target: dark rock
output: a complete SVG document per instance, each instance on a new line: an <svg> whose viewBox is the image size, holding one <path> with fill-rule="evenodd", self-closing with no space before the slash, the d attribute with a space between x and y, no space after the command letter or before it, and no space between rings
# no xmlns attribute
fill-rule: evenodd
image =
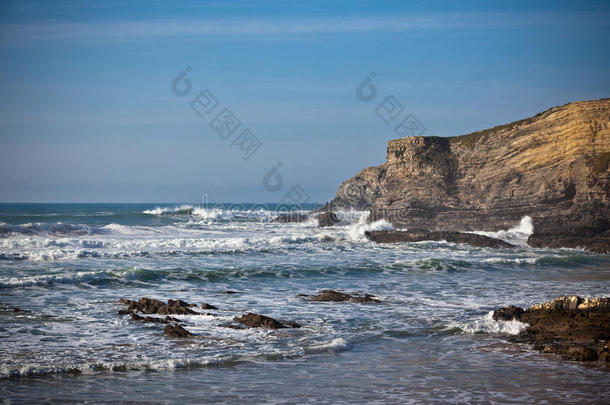
<svg viewBox="0 0 610 405"><path fill-rule="evenodd" d="M204 309L218 309L217 307L207 303L202 303L201 308Z"/></svg>
<svg viewBox="0 0 610 405"><path fill-rule="evenodd" d="M454 243L464 243L478 247L505 248L511 248L515 246L504 241L482 235L460 232L438 231L414 230L405 231L388 230L384 231L366 231L365 236L370 240L379 243L413 242L430 241L444 241Z"/></svg>
<svg viewBox="0 0 610 405"><path fill-rule="evenodd" d="M190 304L180 300L168 300L167 304L158 300L147 298L143 298L138 301L127 300L123 299L118 302L120 302L129 305L126 309L119 310L119 315L125 315L130 314L136 311L146 314L171 315L195 315L199 313L189 308L197 306L194 304Z"/></svg>
<svg viewBox="0 0 610 405"><path fill-rule="evenodd" d="M225 293L223 294L239 294L240 292L228 290L223 292Z"/></svg>
<svg viewBox="0 0 610 405"><path fill-rule="evenodd" d="M608 342L610 338L610 298L584 299L577 296L564 296L549 302L534 305L525 310L512 306L494 311L494 320L509 320L516 319L527 324L527 328L511 340L518 342L531 344L535 350L557 354L566 359L578 361L599 361L604 363L608 361Z"/></svg>
<svg viewBox="0 0 610 405"><path fill-rule="evenodd" d="M335 302L341 302L348 301L353 298L351 295L339 292L332 290L322 290L319 294L311 297L312 301Z"/></svg>
<svg viewBox="0 0 610 405"><path fill-rule="evenodd" d="M287 223L295 223L303 222L307 221L308 217L308 215L304 214L282 214L272 220L272 222Z"/></svg>
<svg viewBox="0 0 610 405"><path fill-rule="evenodd" d="M136 321L143 321L144 319L144 317L140 316L133 312L130 313L131 317L131 320Z"/></svg>
<svg viewBox="0 0 610 405"><path fill-rule="evenodd" d="M591 348L586 346L582 347L581 345L576 347L570 347L567 349L567 353L564 353L564 357L577 361L596 361L598 357L597 351Z"/></svg>
<svg viewBox="0 0 610 405"><path fill-rule="evenodd" d="M363 295L365 296L353 296L350 300L351 302L362 303L380 303L380 300L376 299L373 295L367 294Z"/></svg>
<svg viewBox="0 0 610 405"><path fill-rule="evenodd" d="M603 363L610 362L610 352L608 346L606 345L598 350L597 357L598 355L598 361L602 362Z"/></svg>
<svg viewBox="0 0 610 405"><path fill-rule="evenodd" d="M380 301L370 294L366 294L362 296L358 295L352 295L331 290L322 290L319 294L310 296L311 301L328 302L343 302L370 303L379 303Z"/></svg>
<svg viewBox="0 0 610 405"><path fill-rule="evenodd" d="M610 231L602 232L595 232L595 230L579 229L581 230L574 230L569 233L533 233L528 239L528 245L539 248L543 247L554 248L578 248L585 249L592 252L606 254L610 254Z"/></svg>
<svg viewBox="0 0 610 405"><path fill-rule="evenodd" d="M326 212L319 214L315 217L318 221L319 225L319 227L326 227L333 226L339 223L340 221L336 214L333 212Z"/></svg>
<svg viewBox="0 0 610 405"><path fill-rule="evenodd" d="M166 336L177 338L186 338L191 337L194 335L188 331L180 325L178 324L167 324L164 329L164 332Z"/></svg>
<svg viewBox="0 0 610 405"><path fill-rule="evenodd" d="M118 303L121 304L125 305L129 305L134 302L133 300L125 299L122 298L118 300Z"/></svg>
<svg viewBox="0 0 610 405"><path fill-rule="evenodd" d="M240 330L247 329L247 328L245 325L239 324L225 323L227 324L222 324L221 326L232 329Z"/></svg>
<svg viewBox="0 0 610 405"><path fill-rule="evenodd" d="M184 302L186 301L179 300L175 300L169 299L167 303L168 306L173 307L191 307L196 306L195 304L191 304Z"/></svg>
<svg viewBox="0 0 610 405"><path fill-rule="evenodd" d="M233 318L234 321L250 327L262 327L270 329L278 329L287 327L275 319L258 314L248 313L240 317Z"/></svg>
<svg viewBox="0 0 610 405"><path fill-rule="evenodd" d="M519 321L524 311L521 307L510 306L509 307L498 309L493 312L493 319L498 321L510 321L515 319Z"/></svg>
<svg viewBox="0 0 610 405"><path fill-rule="evenodd" d="M160 309L167 305L163 302L158 300L147 298L145 297L136 302L132 302L129 306L129 308L136 307L134 308L145 314L153 314L158 313Z"/></svg>
<svg viewBox="0 0 610 405"><path fill-rule="evenodd" d="M157 314L164 315L194 315L199 314L198 312L191 310L189 306L179 306L175 304L171 306L167 305L162 307L157 311Z"/></svg>
<svg viewBox="0 0 610 405"><path fill-rule="evenodd" d="M172 317L167 316L164 318L154 317L148 316L144 317L136 314L137 313L132 312L130 315L132 320L135 321L151 323L176 323L181 322L180 320Z"/></svg>

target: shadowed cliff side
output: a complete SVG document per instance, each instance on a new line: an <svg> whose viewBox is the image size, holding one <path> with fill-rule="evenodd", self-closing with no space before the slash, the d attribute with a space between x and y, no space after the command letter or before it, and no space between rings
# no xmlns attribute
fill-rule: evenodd
<svg viewBox="0 0 610 405"><path fill-rule="evenodd" d="M610 254L610 170L610 98L601 100L576 102L553 108L527 119L457 137L408 137L388 141L386 164L367 168L342 184L329 207L333 209L358 208L371 210L371 220L385 218L398 227L450 231L494 231L511 228L525 215L532 217L535 233L530 239L532 246L581 247Z"/></svg>

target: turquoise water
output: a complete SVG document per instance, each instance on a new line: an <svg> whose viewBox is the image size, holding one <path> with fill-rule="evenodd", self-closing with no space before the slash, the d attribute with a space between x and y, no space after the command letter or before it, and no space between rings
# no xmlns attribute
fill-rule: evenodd
<svg viewBox="0 0 610 405"><path fill-rule="evenodd" d="M42 400L109 402L300 402L325 403L392 402L607 403L610 399L606 372L506 343L505 337L518 332L524 325L491 321L490 310L510 304L526 306L567 294L593 297L610 295L610 257L565 249L531 249L522 244L527 236L522 225L497 235L522 245L516 249L484 249L438 242L386 245L373 244L364 238L365 229L389 229L388 222L366 223L366 213L342 212L339 227L318 228L315 220L298 224L278 224L270 222L284 206L257 204L226 204L202 207L177 204L0 204L0 301L6 309L17 306L32 313L0 312L0 396L18 403ZM198 337L184 340L166 339L160 326L136 323L117 315L119 297L135 299L145 296L164 300L176 298L200 304L205 301L219 307L212 315L182 316L186 328ZM234 317L250 311L302 324L303 328L290 330L230 329L222 326ZM310 294L325 288L375 294L383 304L309 303L296 294Z"/></svg>

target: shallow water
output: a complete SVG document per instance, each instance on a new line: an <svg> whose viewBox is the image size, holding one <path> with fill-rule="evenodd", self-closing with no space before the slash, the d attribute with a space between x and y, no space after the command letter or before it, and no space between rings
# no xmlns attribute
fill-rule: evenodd
<svg viewBox="0 0 610 405"><path fill-rule="evenodd" d="M524 327L517 322L494 322L488 315L493 308L510 304L526 306L567 294L593 297L610 295L610 257L574 250L518 249L484 249L438 242L386 245L375 245L364 238L365 229L389 229L388 223L366 224L364 213L340 213L343 222L335 228L319 229L314 221L298 224L270 223L281 207L246 204L199 208L176 205L10 205L0 205L0 303L33 311L30 313L0 312L0 396L17 401L48 400L134 401L303 402L472 402L607 403L610 399L607 372L534 352L527 347L507 344L504 337ZM198 338L180 340L164 338L161 325L140 324L117 315L119 297L136 299L145 296L161 299L178 298L199 304L206 302L220 307L209 315L178 316ZM236 330L222 326L235 316L249 311L301 323L303 328L271 331L258 329ZM304 301L296 294L310 294L324 288L375 294L383 304L317 303ZM497 235L516 243L526 239L526 225Z"/></svg>

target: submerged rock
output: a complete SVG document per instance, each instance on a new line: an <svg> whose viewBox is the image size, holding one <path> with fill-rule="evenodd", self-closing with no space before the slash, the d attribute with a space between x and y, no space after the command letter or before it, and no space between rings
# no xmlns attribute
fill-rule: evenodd
<svg viewBox="0 0 610 405"><path fill-rule="evenodd" d="M217 307L210 304L204 302L203 304L202 302L201 308L204 309L218 309Z"/></svg>
<svg viewBox="0 0 610 405"><path fill-rule="evenodd" d="M386 230L384 231L366 231L365 236L373 242L382 243L413 242L430 241L444 241L454 243L463 243L478 247L505 248L511 248L516 246L502 240L493 238L487 236L469 233L442 231L410 230L408 231Z"/></svg>
<svg viewBox="0 0 610 405"><path fill-rule="evenodd" d="M528 324L527 328L511 340L518 342L533 344L534 349L549 353L557 354L566 359L580 361L598 361L609 365L608 342L610 338L610 298L583 299L577 296L562 296L552 301L540 304L536 304L525 310L512 306L493 311L493 319L510 321L515 319Z"/></svg>
<svg viewBox="0 0 610 405"><path fill-rule="evenodd" d="M167 324L164 329L164 332L166 336L177 338L185 338L195 336L187 330L185 328L178 324Z"/></svg>
<svg viewBox="0 0 610 405"><path fill-rule="evenodd" d="M272 318L263 315L252 313L248 313L238 317L233 318L234 321L250 327L261 327L269 329L278 329L290 327L295 328L301 327L294 322L290 322L285 325L278 321Z"/></svg>
<svg viewBox="0 0 610 405"><path fill-rule="evenodd" d="M348 302L365 303L380 303L380 301L373 296L369 294L359 295L352 295L332 290L322 290L318 295L309 296L309 299L313 301L324 302Z"/></svg>
<svg viewBox="0 0 610 405"><path fill-rule="evenodd" d="M0 311L4 312L23 313L29 313L33 312L29 310L25 310L18 307L14 307L6 305L2 303L0 303Z"/></svg>
<svg viewBox="0 0 610 405"><path fill-rule="evenodd" d="M285 223L297 223L304 222L308 220L309 216L305 214L298 214L294 213L292 214L284 214L280 215L274 219L273 218L272 222Z"/></svg>
<svg viewBox="0 0 610 405"><path fill-rule="evenodd" d="M319 214L315 217L318 221L319 225L319 227L326 227L333 226L339 223L340 221L336 214L333 212L326 212Z"/></svg>

